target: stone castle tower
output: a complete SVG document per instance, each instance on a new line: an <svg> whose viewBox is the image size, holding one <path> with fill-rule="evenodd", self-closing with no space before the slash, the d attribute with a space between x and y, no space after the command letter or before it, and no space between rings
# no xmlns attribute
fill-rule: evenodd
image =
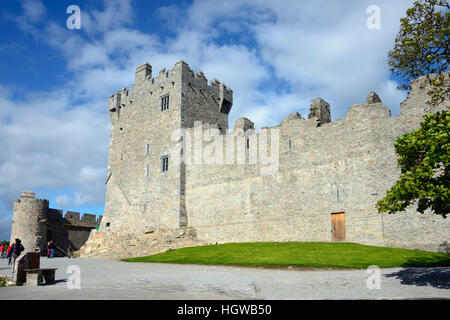
<svg viewBox="0 0 450 320"><path fill-rule="evenodd" d="M187 226L185 195L186 185L185 168L183 164L175 164L171 158L171 151L178 141L173 141L173 133L182 128L193 128L195 120L214 125L222 131L228 130L228 115L233 103L232 90L215 79L209 84L202 72L193 73L184 61L178 61L171 71L161 70L156 77L152 77L152 67L147 63L137 68L133 87L129 90L123 89L109 98L108 109L111 120L111 133L106 191L105 219L100 227L122 232L127 229L131 232L142 232L147 228L161 227L174 228Z"/></svg>
<svg viewBox="0 0 450 320"><path fill-rule="evenodd" d="M101 221L101 215L97 220L95 215L85 213L81 218L79 212L67 211L65 217L62 210L49 208L49 201L46 199L36 199L34 191L21 191L20 199L14 200L13 216L10 243L13 244L17 237L21 240L26 252L39 252L44 253L44 249L48 241L53 240L60 251L56 251L56 255L63 255L70 245L74 251L80 249L85 243L88 238L90 233Z"/></svg>
<svg viewBox="0 0 450 320"><path fill-rule="evenodd" d="M111 125L105 211L99 230L93 231L80 253L84 256L126 257L144 255L190 245L232 242L267 241L347 241L375 245L440 251L450 240L450 220L428 213L420 215L412 205L404 212L393 215L379 214L375 205L399 177L400 171L394 146L397 137L420 127L424 114L450 108L449 100L435 107L427 106L429 82L425 76L413 81L407 99L400 104L400 115L394 117L375 92L369 93L365 102L351 106L345 118L331 121L331 106L321 98L312 100L308 120L296 112L286 116L279 125L263 128L256 134L252 121L245 118L237 119L232 130L228 130L228 116L233 103L233 91L217 80L208 81L200 71L194 73L184 61L178 61L170 71L163 69L154 77L148 63L137 68L133 86L128 90L124 88L109 98L108 107ZM276 160L276 170L267 172L267 158ZM186 157L192 154L190 161L177 162L174 150ZM200 161L206 153L224 161ZM228 157L230 151L242 152L244 159Z"/></svg>
<svg viewBox="0 0 450 320"><path fill-rule="evenodd" d="M36 252L45 247L45 234L44 225L40 222L45 219L49 204L48 200L42 199L36 199L34 191L22 191L20 198L14 201L13 218L10 243L14 243L15 238L20 238L24 247L30 252Z"/></svg>

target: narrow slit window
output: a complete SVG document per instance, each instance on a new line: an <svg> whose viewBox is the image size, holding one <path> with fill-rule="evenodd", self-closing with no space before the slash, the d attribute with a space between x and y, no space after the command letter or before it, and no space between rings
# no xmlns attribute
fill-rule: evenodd
<svg viewBox="0 0 450 320"><path fill-rule="evenodd" d="M146 154L147 156L150 155L150 145L151 144L147 143L146 150Z"/></svg>
<svg viewBox="0 0 450 320"><path fill-rule="evenodd" d="M169 95L166 95L161 97L160 102L161 111L164 111L169 109Z"/></svg>
<svg viewBox="0 0 450 320"><path fill-rule="evenodd" d="M168 157L169 156L163 156L161 159L161 168L162 172L164 172L168 171L169 162Z"/></svg>

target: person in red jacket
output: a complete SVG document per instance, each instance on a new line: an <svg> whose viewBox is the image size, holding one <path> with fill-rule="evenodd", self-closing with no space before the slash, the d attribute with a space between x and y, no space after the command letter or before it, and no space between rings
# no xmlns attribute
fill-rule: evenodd
<svg viewBox="0 0 450 320"><path fill-rule="evenodd" d="M3 255L5 248L6 247L2 244L0 247L0 258L3 258L4 254Z"/></svg>
<svg viewBox="0 0 450 320"><path fill-rule="evenodd" d="M12 259L12 255L10 255L11 249L12 249L12 245L10 245L7 250L7 254L6 256L8 259L8 264L9 266L12 262L11 263Z"/></svg>

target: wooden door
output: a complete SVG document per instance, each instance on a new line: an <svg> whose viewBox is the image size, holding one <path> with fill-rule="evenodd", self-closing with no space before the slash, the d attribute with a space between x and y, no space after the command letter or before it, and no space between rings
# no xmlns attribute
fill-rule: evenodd
<svg viewBox="0 0 450 320"><path fill-rule="evenodd" d="M343 212L339 213L334 213L331 215L332 221L332 235L333 241L345 241L346 236L345 225L345 214L346 213Z"/></svg>

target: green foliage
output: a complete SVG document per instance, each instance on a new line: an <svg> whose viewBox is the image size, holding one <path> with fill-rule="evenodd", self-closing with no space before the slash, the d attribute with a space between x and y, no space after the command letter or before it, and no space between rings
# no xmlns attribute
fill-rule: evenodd
<svg viewBox="0 0 450 320"><path fill-rule="evenodd" d="M399 156L398 163L401 168L401 174L399 179L387 193L385 197L377 203L378 211L393 213L404 210L412 203L418 202L418 211L422 213L429 208L436 214L440 214L445 218L450 211L450 175L449 171L450 153L450 111L444 111L434 114L427 114L419 129L398 138L395 144L396 151Z"/></svg>
<svg viewBox="0 0 450 320"><path fill-rule="evenodd" d="M286 267L290 266L304 268L366 268L371 265L376 265L382 268L403 266L407 267L418 266L426 267L437 266L450 266L450 256L442 253L363 245L352 243L304 242L288 242L284 243L262 242L255 243L233 243L214 245L191 247L168 251L163 253L145 257L125 259L122 261L133 262L145 262L191 264L252 266L257 267Z"/></svg>
<svg viewBox="0 0 450 320"><path fill-rule="evenodd" d="M436 74L429 81L435 88L429 92L431 99L430 104L437 104L450 96L450 88L444 84L444 77L441 73L449 70L449 59L450 51L449 47L450 23L450 11L444 9L449 7L448 1L442 0L420 0L413 3L413 7L408 9L405 17L400 20L401 24L400 30L395 40L394 48L389 52L388 59L388 64L391 68L392 73L399 76L404 80L404 84L399 88L404 89L408 89L410 81L424 75Z"/></svg>
<svg viewBox="0 0 450 320"><path fill-rule="evenodd" d="M417 202L418 211L422 213L429 208L435 213L446 217L450 210L449 195L449 132L449 121L450 115L448 110L434 115L430 114L425 116L425 121L421 124L421 128L398 138L395 147L399 157L398 162L401 168L401 174L400 178L387 193L385 197L376 204L379 212L386 212L393 213L405 210L410 205ZM448 0L418 0L406 11L406 16L400 20L401 24L400 30L396 38L394 47L389 53L388 64L391 68L392 73L401 77L406 82L399 88L408 90L410 81L427 74L432 89L427 92L431 99L426 103L436 105L450 98L450 88L443 73L449 70L449 56L450 14Z"/></svg>

